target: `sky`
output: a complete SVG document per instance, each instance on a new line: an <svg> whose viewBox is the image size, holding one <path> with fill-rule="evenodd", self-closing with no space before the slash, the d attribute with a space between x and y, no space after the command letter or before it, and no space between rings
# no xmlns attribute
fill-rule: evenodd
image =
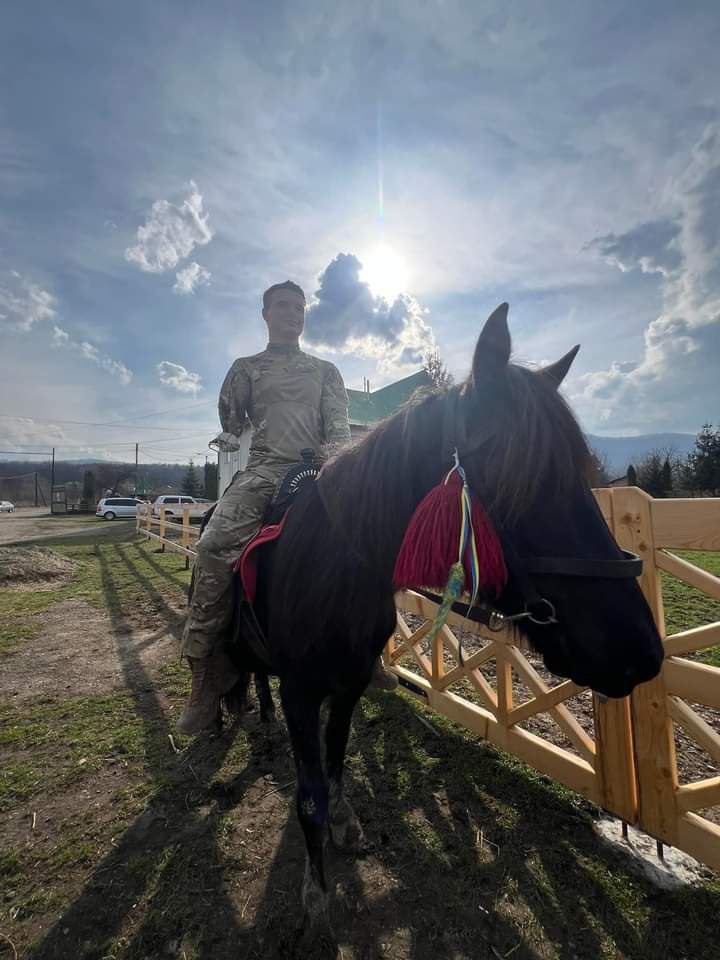
<svg viewBox="0 0 720 960"><path fill-rule="evenodd" d="M515 358L541 365L579 342L582 347L564 388L585 430L604 435L698 431L704 422L720 422L720 81L717 68L720 16L716 1L480 2L397 0L392 4L333 1L245 4L221 0L62 4L13 0L3 6L0 40L0 451L44 451L55 445L60 458L132 459L138 442L141 461L202 459L217 426L218 388L233 359L263 350L262 290L290 278L306 290L309 305L303 348L336 363L350 388L379 387L414 372L434 346L458 380L466 375L481 323L500 301L509 301Z"/></svg>

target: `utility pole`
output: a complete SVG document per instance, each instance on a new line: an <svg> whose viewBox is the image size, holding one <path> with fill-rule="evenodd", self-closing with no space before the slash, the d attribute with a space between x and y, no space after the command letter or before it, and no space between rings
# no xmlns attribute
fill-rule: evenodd
<svg viewBox="0 0 720 960"><path fill-rule="evenodd" d="M135 485L134 494L137 498L138 490L138 455L139 445L136 441L135 448Z"/></svg>
<svg viewBox="0 0 720 960"><path fill-rule="evenodd" d="M35 475L35 507L38 507L38 474L36 470Z"/></svg>
<svg viewBox="0 0 720 960"><path fill-rule="evenodd" d="M51 483L50 488L50 513L53 514L54 490L55 464L55 447L53 447L52 450Z"/></svg>

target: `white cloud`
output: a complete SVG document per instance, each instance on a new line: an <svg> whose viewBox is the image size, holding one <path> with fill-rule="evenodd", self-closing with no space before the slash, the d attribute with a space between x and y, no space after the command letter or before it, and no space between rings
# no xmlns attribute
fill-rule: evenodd
<svg viewBox="0 0 720 960"><path fill-rule="evenodd" d="M173 286L173 291L178 294L187 295L194 293L195 289L200 286L209 284L211 275L209 271L193 261L185 268L176 273L176 282Z"/></svg>
<svg viewBox="0 0 720 960"><path fill-rule="evenodd" d="M44 421L38 422L31 418L19 418L15 420L0 421L0 443L3 449L22 451L26 448L48 450L52 447L68 443L68 434L62 426Z"/></svg>
<svg viewBox="0 0 720 960"><path fill-rule="evenodd" d="M11 271L4 279L0 278L0 323L17 330L28 331L37 323L52 319L56 314L56 298L47 291L24 278L17 271Z"/></svg>
<svg viewBox="0 0 720 960"><path fill-rule="evenodd" d="M720 211L717 198L720 187L720 126L711 124L694 150L685 169L672 185L672 199L678 210L679 231L667 221L641 225L620 236L611 235L592 242L622 270L636 266L648 273L648 267L660 277L664 308L661 315L649 323L644 333L644 354L639 361L614 362L608 369L587 373L576 380L573 400L588 420L599 419L608 429L660 427L667 424L683 424L683 429L699 429L700 423L690 421L698 407L697 399L707 397L705 419L710 420L717 414L713 398L717 393L717 371L720 360Z"/></svg>
<svg viewBox="0 0 720 960"><path fill-rule="evenodd" d="M179 206L165 200L154 202L144 224L137 229L137 245L126 248L124 256L127 261L136 264L143 272L160 273L175 268L180 261L189 256L195 247L206 245L212 239L213 233L208 222L209 215L203 213L203 199L194 181L189 181L190 192Z"/></svg>
<svg viewBox="0 0 720 960"><path fill-rule="evenodd" d="M156 367L161 383L172 388L181 393L187 393L195 395L202 390L201 379L199 374L188 371L184 366L168 361L161 361Z"/></svg>
<svg viewBox="0 0 720 960"><path fill-rule="evenodd" d="M53 346L67 346L70 342L70 336L66 331L54 324L53 329Z"/></svg>
<svg viewBox="0 0 720 960"><path fill-rule="evenodd" d="M133 377L132 372L120 361L114 359L98 350L94 345L87 341L75 341L67 331L55 325L53 329L53 346L68 349L85 359L93 363L113 376L117 377L123 385L128 385Z"/></svg>
<svg viewBox="0 0 720 960"><path fill-rule="evenodd" d="M427 319L428 311L423 309L413 296L404 292L390 302L373 294L367 282L360 279L362 264L354 254L339 253L319 276L319 285L307 313L305 340L330 352L336 352L374 359L380 373L402 375L406 370L415 369L422 363L424 355L434 347L433 331Z"/></svg>

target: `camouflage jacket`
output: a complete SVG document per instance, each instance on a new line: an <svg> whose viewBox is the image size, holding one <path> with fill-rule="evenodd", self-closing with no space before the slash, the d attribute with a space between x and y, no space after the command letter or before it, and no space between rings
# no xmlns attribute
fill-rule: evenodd
<svg viewBox="0 0 720 960"><path fill-rule="evenodd" d="M234 361L223 383L219 399L219 413L223 431L238 436L250 423L253 431L248 467L288 464L300 461L301 450L311 447L322 460L336 452L350 440L347 396L341 375L333 364L309 355L292 346L269 344L262 353Z"/></svg>

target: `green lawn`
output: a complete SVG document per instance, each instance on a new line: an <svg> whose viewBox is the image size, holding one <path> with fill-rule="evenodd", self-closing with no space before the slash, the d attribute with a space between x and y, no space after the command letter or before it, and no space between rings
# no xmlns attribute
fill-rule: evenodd
<svg viewBox="0 0 720 960"><path fill-rule="evenodd" d="M704 594L665 573L661 572L666 625L666 632L670 634L690 629L711 622L720 621L720 603L711 599ZM720 578L720 553L678 551L677 555ZM720 667L720 647L714 647L700 652L697 658Z"/></svg>

